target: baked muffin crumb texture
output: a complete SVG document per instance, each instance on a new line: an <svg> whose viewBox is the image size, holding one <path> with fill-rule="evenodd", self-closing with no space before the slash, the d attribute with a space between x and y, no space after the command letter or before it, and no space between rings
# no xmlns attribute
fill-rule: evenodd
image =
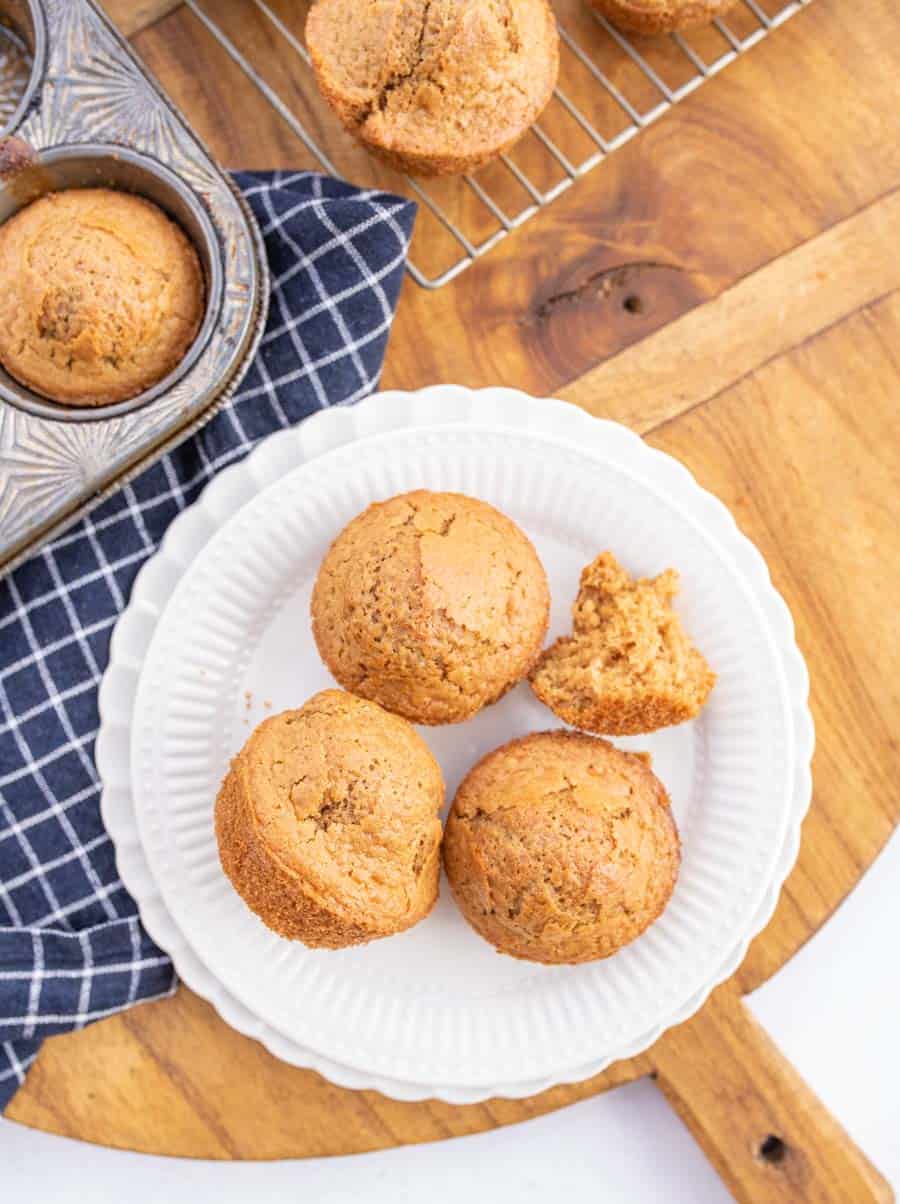
<svg viewBox="0 0 900 1204"><path fill-rule="evenodd" d="M607 957L637 937L661 914L673 890L680 863L680 845L667 794L642 755L623 752L606 741L581 733L557 731L539 733L515 740L489 754L471 770L459 788L447 822L443 845L444 863L455 898L468 922L500 951L521 958L548 963L576 963Z"/></svg>
<svg viewBox="0 0 900 1204"><path fill-rule="evenodd" d="M320 88L346 127L370 150L397 168L417 174L441 174L471 170L509 147L534 122L551 96L558 70L558 38L555 19L547 0L362 0L317 0L308 15L306 39Z"/></svg>
<svg viewBox="0 0 900 1204"><path fill-rule="evenodd" d="M722 16L735 5L736 0L585 0L588 4L624 32L639 35L655 35L692 29L712 22L714 18Z"/></svg>
<svg viewBox="0 0 900 1204"><path fill-rule="evenodd" d="M589 732L624 735L644 733L693 718L701 711L715 683L715 674L687 635L673 606L680 578L671 568L655 578L632 580L610 551L603 553L582 572L579 592L573 608L573 635L559 639L545 651L531 674L531 685L537 697L566 722Z"/></svg>
<svg viewBox="0 0 900 1204"><path fill-rule="evenodd" d="M538 656L548 625L549 593L546 574L529 539L513 521L488 504L465 495L418 490L370 506L343 529L324 558L315 583L311 606L313 633L322 658L342 686L415 722L431 724L460 722L496 700L526 675Z"/></svg>
<svg viewBox="0 0 900 1204"><path fill-rule="evenodd" d="M98 406L131 399L164 378L180 363L197 335L204 313L206 287L196 250L184 232L155 204L131 194L103 187L46 194L0 225L0 362L16 380L52 400L71 405Z"/></svg>
<svg viewBox="0 0 900 1204"><path fill-rule="evenodd" d="M215 803L216 831L222 867L248 906L274 931L312 946L339 947L361 943L407 929L429 913L437 899L443 782L439 767L423 740L408 723L371 703L335 689L316 694L303 707L267 718L254 731L233 761Z"/></svg>

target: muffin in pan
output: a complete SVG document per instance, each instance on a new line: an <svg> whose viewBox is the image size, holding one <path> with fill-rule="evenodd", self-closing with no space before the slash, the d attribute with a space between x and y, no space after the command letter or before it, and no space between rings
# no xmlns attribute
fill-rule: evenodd
<svg viewBox="0 0 900 1204"><path fill-rule="evenodd" d="M445 868L457 903L471 927L503 953L536 962L573 964L608 957L635 939L662 913L673 891L680 864L680 843L666 792L643 755L623 752L604 740L575 732L551 731L518 738L487 755L469 773L460 786L448 817L442 848Z"/></svg>
<svg viewBox="0 0 900 1204"><path fill-rule="evenodd" d="M179 364L197 336L205 310L205 282L197 252L186 234L155 204L137 195L106 188L86 188L50 193L31 203L0 226L0 362L16 380L51 400L71 406L102 406L133 398L166 377Z"/></svg>
<svg viewBox="0 0 900 1204"><path fill-rule="evenodd" d="M366 701L336 690L326 690L309 699L303 707L270 717L256 728L232 763L215 802L215 826L222 867L243 900L273 931L311 946L337 948L363 943L408 929L429 914L438 897L440 818L444 789L440 768L422 739L407 722Z"/></svg>
<svg viewBox="0 0 900 1204"><path fill-rule="evenodd" d="M546 574L529 539L513 521L483 501L460 494L418 490L373 505L350 522L338 536L324 558L315 583L311 605L313 634L323 660L341 686L419 724L459 723L495 701L526 675L538 656L547 629L550 597Z"/></svg>
<svg viewBox="0 0 900 1204"><path fill-rule="evenodd" d="M625 735L645 733L695 718L706 703L717 677L684 629L673 605L680 581L676 570L669 569L653 579L632 579L610 552L604 552L583 570L573 613L573 635L559 639L543 653L531 675L532 690L563 721L593 733Z"/></svg>
<svg viewBox="0 0 900 1204"><path fill-rule="evenodd" d="M307 17L306 40L319 87L345 127L371 151L397 169L422 176L469 172L505 151L532 126L551 97L558 73L559 49L556 22L548 0L363 0L317 0Z"/></svg>
<svg viewBox="0 0 900 1204"><path fill-rule="evenodd" d="M734 6L736 0L586 0L589 6L604 16L619 29L625 32L640 35L654 35L691 29L709 23L715 18L723 15Z"/></svg>

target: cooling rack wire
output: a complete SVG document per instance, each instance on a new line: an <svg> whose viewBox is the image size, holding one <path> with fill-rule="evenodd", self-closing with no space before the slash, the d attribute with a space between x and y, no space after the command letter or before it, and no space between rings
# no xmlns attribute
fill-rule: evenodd
<svg viewBox="0 0 900 1204"><path fill-rule="evenodd" d="M740 0L729 13L702 30L650 39L629 39L578 0L555 0L561 39L561 73L552 101L537 124L513 150L471 176L430 181L397 175L353 146L317 94L302 31L309 4L279 0L186 0L188 8L302 144L310 165L361 184L382 187L416 198L420 204L420 217L409 263L410 273L423 288L438 289L489 252L637 134L778 28L812 0Z"/></svg>

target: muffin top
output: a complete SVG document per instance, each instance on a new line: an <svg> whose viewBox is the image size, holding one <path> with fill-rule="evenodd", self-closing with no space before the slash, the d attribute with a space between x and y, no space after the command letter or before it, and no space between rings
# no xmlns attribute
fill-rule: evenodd
<svg viewBox="0 0 900 1204"><path fill-rule="evenodd" d="M407 918L417 919L429 911L436 895L441 824L438 815L445 794L440 769L426 744L408 723L370 703L337 690L326 690L312 697L303 707L270 717L256 728L231 767L247 808L247 819L269 859L301 887L311 904L372 935L399 929Z"/></svg>
<svg viewBox="0 0 900 1204"><path fill-rule="evenodd" d="M343 0L317 0L308 17L306 39L320 86L347 125L368 145L405 158L408 169L435 172L465 170L505 148L533 123L551 96L558 70L558 38L555 21L547 0Z"/></svg>
<svg viewBox="0 0 900 1204"><path fill-rule="evenodd" d="M516 957L548 963L576 963L606 957L636 938L663 910L673 890L680 863L679 839L666 792L642 755L623 752L606 741L578 733L558 731L529 735L493 751L472 769L459 788L447 822L443 850L447 874L461 910L476 930L499 949Z"/></svg>
<svg viewBox="0 0 900 1204"><path fill-rule="evenodd" d="M341 531L320 567L312 598L313 631L321 655L341 685L415 722L432 724L462 721L499 697L526 674L538 656L548 623L549 591L546 575L529 538L507 517L485 502L459 494L416 491L371 506Z"/></svg>
<svg viewBox="0 0 900 1204"><path fill-rule="evenodd" d="M204 313L204 281L196 251L183 231L153 203L130 194L104 188L71 190L42 196L0 226L0 362L16 380L53 400L71 405L98 406L128 399L157 383L178 365L195 338Z"/></svg>

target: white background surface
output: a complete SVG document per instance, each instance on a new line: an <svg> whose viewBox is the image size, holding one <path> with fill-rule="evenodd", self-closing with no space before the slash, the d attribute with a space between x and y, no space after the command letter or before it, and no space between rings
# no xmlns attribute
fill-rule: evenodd
<svg viewBox="0 0 900 1204"><path fill-rule="evenodd" d="M307 1200L320 1204L348 1201L382 1204L427 1200L429 1204L489 1200L499 1204L571 1197L613 1204L721 1204L731 1198L653 1084L642 1081L531 1122L489 1134L410 1149L348 1158L267 1164L209 1164L118 1153L39 1134L0 1119L0 1199L31 1199L46 1204L77 1199L80 1204L182 1204L236 1204ZM900 1191L900 1133L895 1096L900 1068L900 837L898 833L850 898L815 939L751 1000L752 1009L804 1077L894 1186Z"/></svg>

